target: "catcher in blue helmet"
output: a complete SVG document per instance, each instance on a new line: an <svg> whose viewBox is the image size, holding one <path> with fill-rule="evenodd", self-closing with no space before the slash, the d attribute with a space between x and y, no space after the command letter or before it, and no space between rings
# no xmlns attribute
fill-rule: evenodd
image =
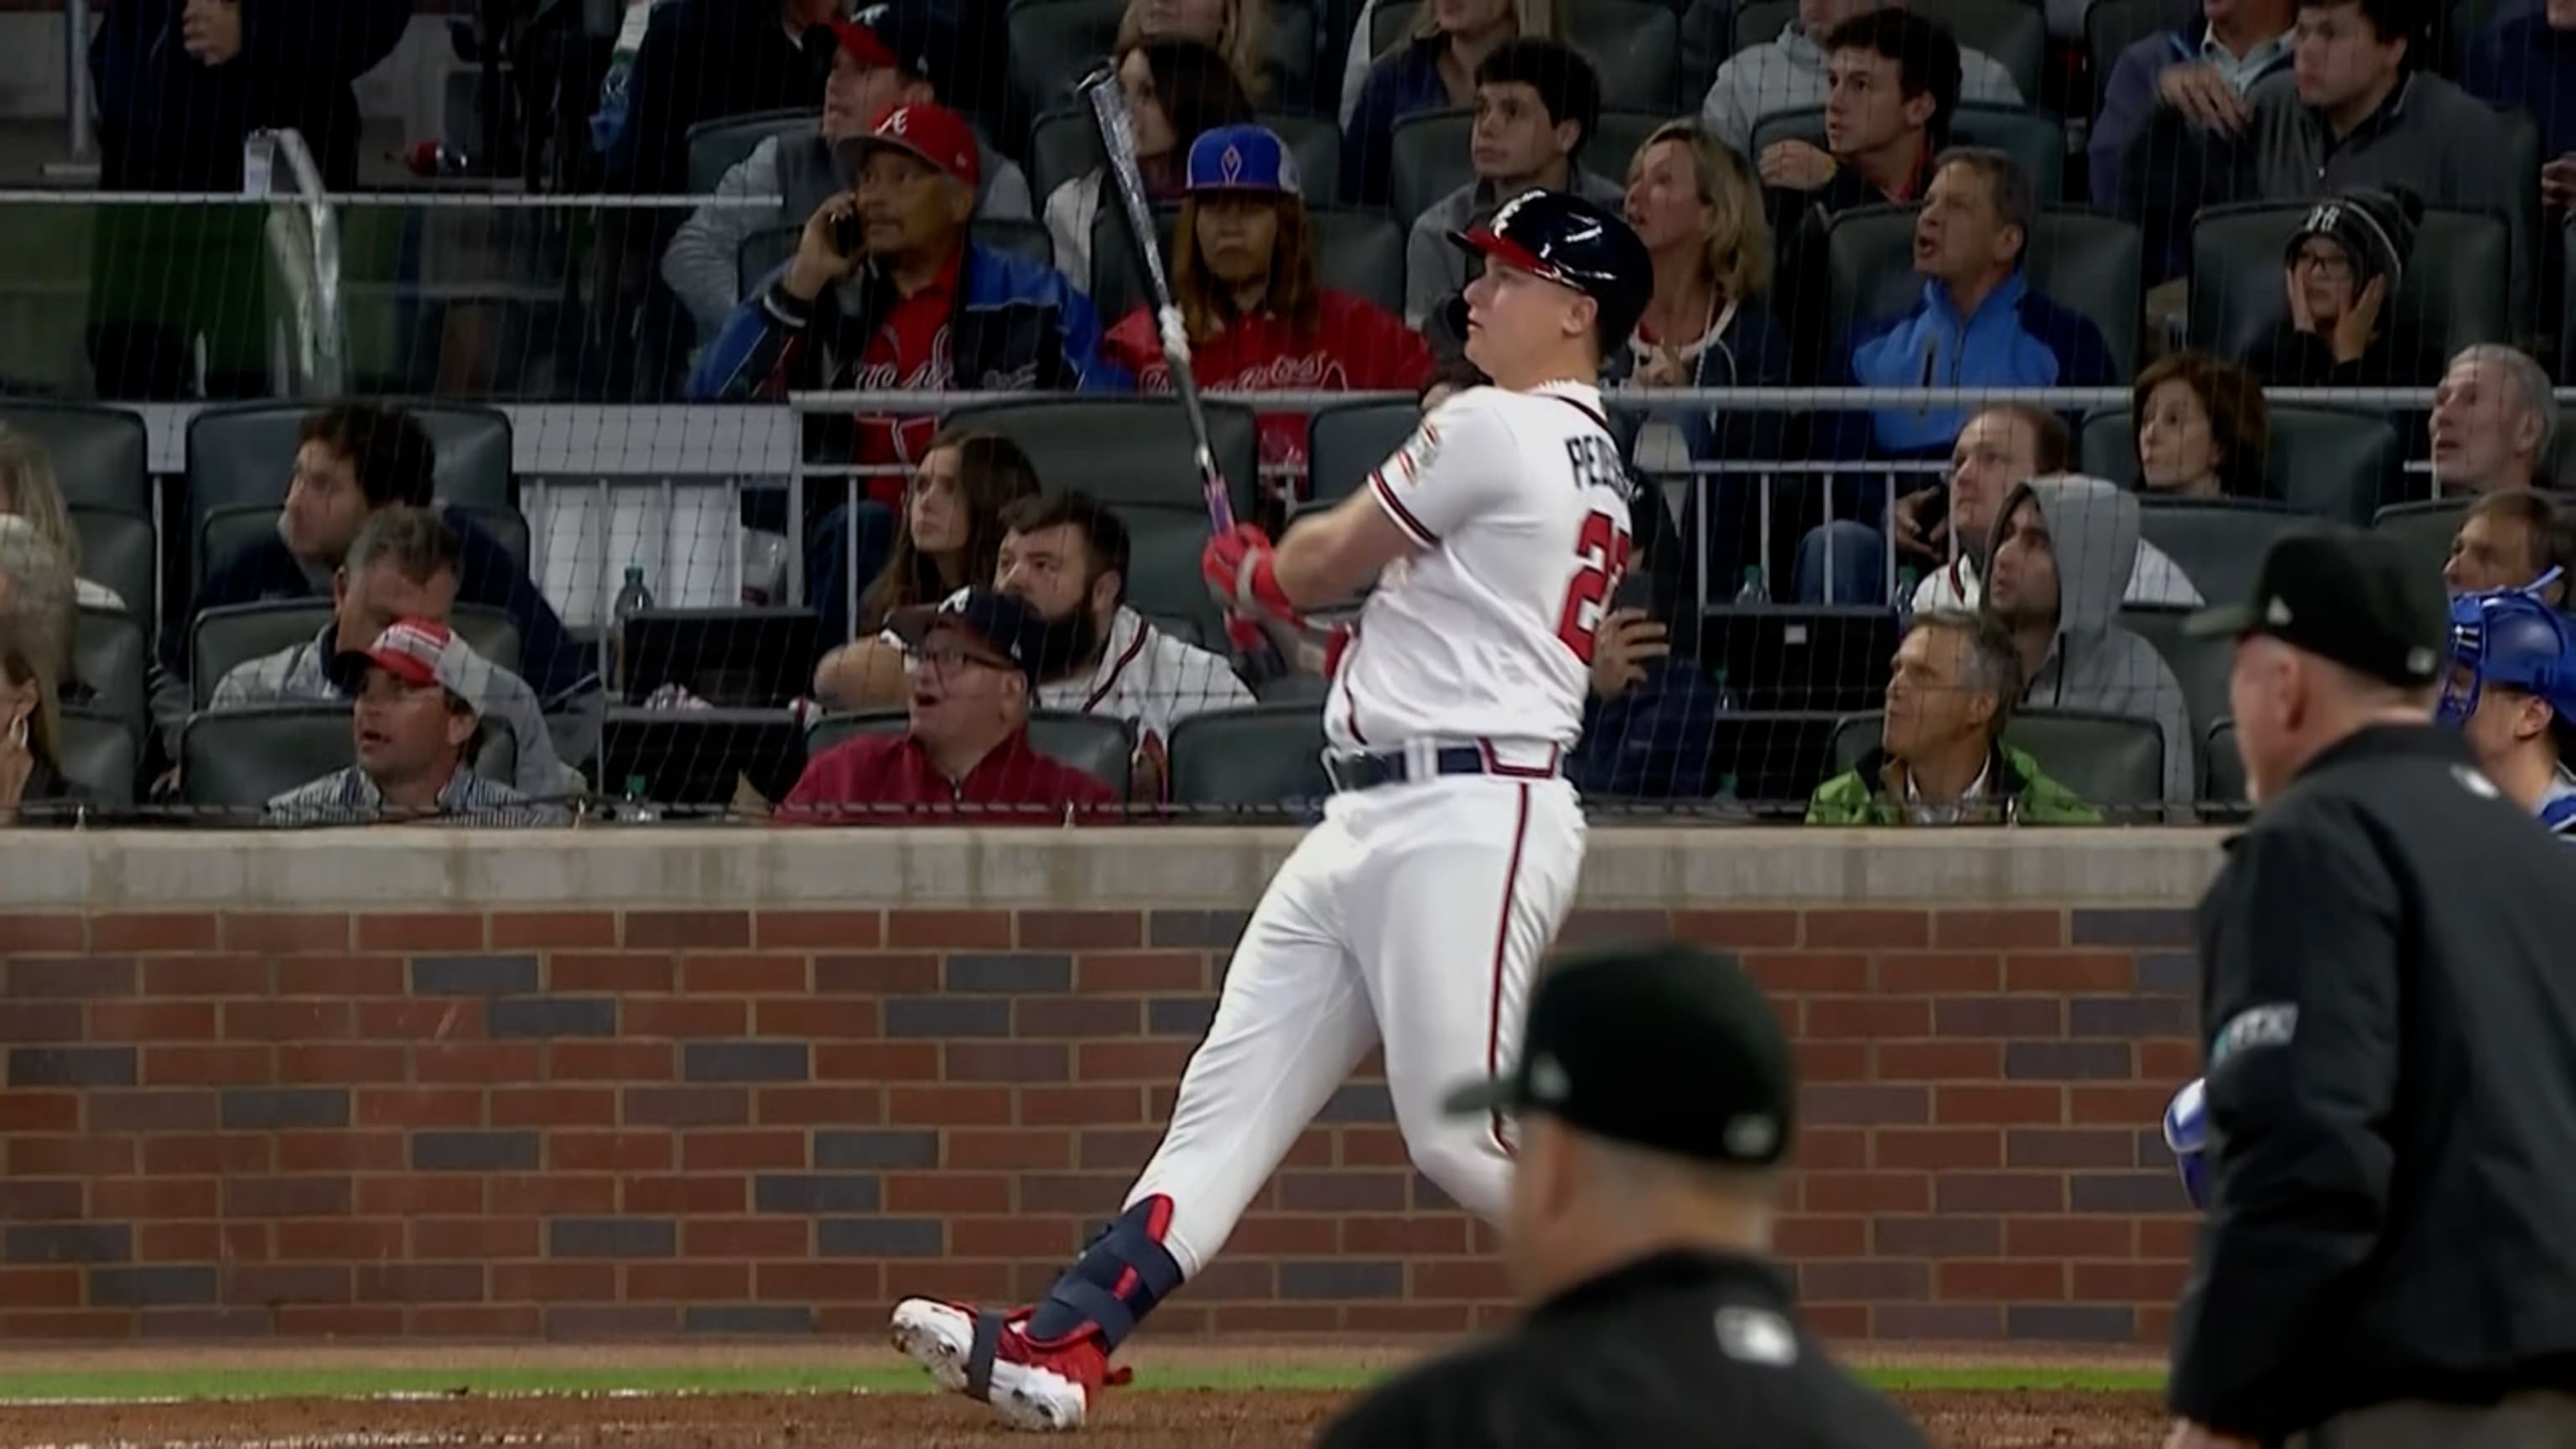
<svg viewBox="0 0 2576 1449"><path fill-rule="evenodd" d="M2554 568L2527 586L2458 594L2450 600L2449 670L2437 710L2437 722L2462 732L2483 772L2505 795L2561 836L2576 843L2576 775L2566 763L2576 751L2576 620L2545 603L2540 592L2560 577Z"/></svg>

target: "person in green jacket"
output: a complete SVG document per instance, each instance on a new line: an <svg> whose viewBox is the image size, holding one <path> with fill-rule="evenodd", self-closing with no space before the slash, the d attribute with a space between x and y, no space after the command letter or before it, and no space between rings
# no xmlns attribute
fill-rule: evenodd
<svg viewBox="0 0 2576 1449"><path fill-rule="evenodd" d="M2099 824L2099 813L2069 789L2045 775L2031 755L2002 743L2002 733L2022 687L2019 659L2009 631L1991 615L1933 609L1916 615L1896 654L1885 699L1882 742L1852 770L1825 782L1812 795L1806 818L1808 824L1877 825L1982 823Z"/></svg>

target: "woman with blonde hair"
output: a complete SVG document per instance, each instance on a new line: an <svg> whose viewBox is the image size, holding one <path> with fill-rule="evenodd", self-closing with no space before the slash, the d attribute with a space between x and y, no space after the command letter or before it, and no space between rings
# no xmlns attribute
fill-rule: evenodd
<svg viewBox="0 0 2576 1449"><path fill-rule="evenodd" d="M1487 57L1514 38L1561 39L1566 35L1565 0L1425 0L1409 35L1371 63L1355 102L1345 102L1343 186L1360 205L1384 205L1389 197L1391 135L1399 119L1423 111L1474 106L1475 76ZM1352 44L1363 47L1374 19L1363 13Z"/></svg>
<svg viewBox="0 0 2576 1449"><path fill-rule="evenodd" d="M71 566L27 519L0 514L0 825L14 824L22 806L77 798L60 771L61 707L65 676L70 666L76 616Z"/></svg>
<svg viewBox="0 0 2576 1449"><path fill-rule="evenodd" d="M65 558L74 573L77 606L125 611L128 604L114 591L77 575L81 558L80 542L49 457L41 442L29 434L0 423L0 514L21 516Z"/></svg>
<svg viewBox="0 0 2576 1449"><path fill-rule="evenodd" d="M1667 388L1780 386L1790 382L1789 338L1768 304L1774 257L1760 189L1745 159L1690 120L1676 120L1654 130L1630 161L1625 210L1654 262L1654 291L1631 344L1631 385ZM1778 456L1755 452L1767 420L1775 442L1779 415L1710 413L1662 416L1648 423L1637 441L1636 464L1647 471L1676 471L1686 461L1724 456Z"/></svg>
<svg viewBox="0 0 2576 1449"><path fill-rule="evenodd" d="M1247 96L1257 102L1272 94L1267 10L1268 0L1129 0L1117 35L1117 49L1121 54L1146 41L1190 41L1211 47L1225 57Z"/></svg>

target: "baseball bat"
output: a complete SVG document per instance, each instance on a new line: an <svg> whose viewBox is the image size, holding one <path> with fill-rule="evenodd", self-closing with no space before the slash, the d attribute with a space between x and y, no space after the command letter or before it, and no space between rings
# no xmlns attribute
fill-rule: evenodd
<svg viewBox="0 0 2576 1449"><path fill-rule="evenodd" d="M1145 280L1156 319L1160 347L1189 429L1207 517L1214 534L1231 532L1236 522L1228 481L1217 464L1197 382L1184 318L1174 301L1156 240L1158 231L1141 176L1132 128L1116 85L1114 68L1103 64L1076 87L1092 117L1103 150L1105 185L1115 194L1135 260ZM1281 661L1257 659L1237 640L1247 663L1266 673L1282 668ZM1301 632L1308 640L1320 640L1325 632L1308 623Z"/></svg>

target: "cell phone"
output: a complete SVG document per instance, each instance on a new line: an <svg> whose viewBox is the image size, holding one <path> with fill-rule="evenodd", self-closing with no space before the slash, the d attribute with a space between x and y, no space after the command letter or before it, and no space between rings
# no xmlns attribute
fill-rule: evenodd
<svg viewBox="0 0 2576 1449"><path fill-rule="evenodd" d="M1653 604L1653 582L1651 576L1643 569L1630 569L1621 579L1611 597L1610 606L1613 610L1634 609L1651 613Z"/></svg>
<svg viewBox="0 0 2576 1449"><path fill-rule="evenodd" d="M1935 529L1945 522L1950 511L1951 493L1949 484L1934 484L1928 491L1932 495L1917 514L1919 533L1928 540Z"/></svg>
<svg viewBox="0 0 2576 1449"><path fill-rule="evenodd" d="M854 209L835 220L832 231L832 242L836 252L844 258L856 258L865 254L864 219Z"/></svg>

